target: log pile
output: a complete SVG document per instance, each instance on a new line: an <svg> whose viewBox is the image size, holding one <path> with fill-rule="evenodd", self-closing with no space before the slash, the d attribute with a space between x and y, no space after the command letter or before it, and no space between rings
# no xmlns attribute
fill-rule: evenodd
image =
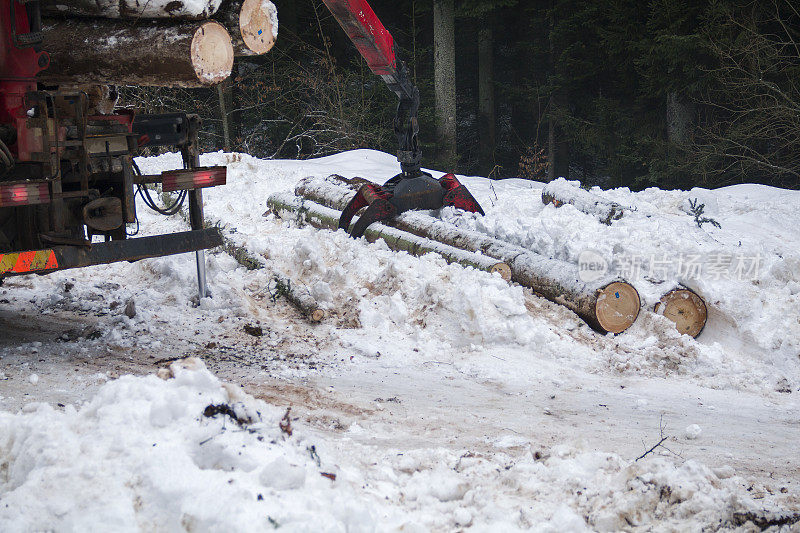
<svg viewBox="0 0 800 533"><path fill-rule="evenodd" d="M184 0L152 0L140 3L133 0L45 0L42 5L44 38L42 49L50 54L50 66L37 77L43 83L53 85L69 85L92 84L179 87L201 87L219 83L230 75L235 55L256 55L268 52L276 42L278 25L277 12L271 0L206 0L199 2Z"/></svg>
<svg viewBox="0 0 800 533"><path fill-rule="evenodd" d="M370 243L383 239L391 250L408 252L412 255L419 256L429 253L440 254L448 263L455 263L492 273L496 272L507 281L511 279L511 271L508 265L493 258L459 249L445 244L427 239L380 224L373 224L366 231L364 236ZM271 213L285 220L289 220L301 225L307 224L320 229L329 229L336 230L341 212L304 198L287 193L276 193L269 198L267 203Z"/></svg>
<svg viewBox="0 0 800 533"><path fill-rule="evenodd" d="M609 226L612 221L620 219L624 216L626 208L616 203L603 198L572 184L563 178L559 178L547 184L542 191L542 201L545 205L550 204L559 207L565 204L573 205L577 209L585 213L597 216L599 220Z"/></svg>
<svg viewBox="0 0 800 533"><path fill-rule="evenodd" d="M525 249L480 233L459 228L441 220L419 212L407 212L391 221L386 221L385 225L403 232L501 261L509 266L512 280L535 291L539 295L569 308L594 328L603 332L620 333L632 325L638 315L641 303L638 293L633 286L623 280L603 279L587 283L580 279L577 265L549 258ZM308 178L300 182L294 193L304 198L303 203L310 201L336 211L329 215L338 220L338 215L355 192L351 187L357 187L358 183L349 184L337 177L333 176L327 179Z"/></svg>

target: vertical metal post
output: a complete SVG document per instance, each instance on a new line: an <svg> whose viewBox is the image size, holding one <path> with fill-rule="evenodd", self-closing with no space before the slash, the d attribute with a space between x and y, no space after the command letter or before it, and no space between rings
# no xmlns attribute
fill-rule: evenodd
<svg viewBox="0 0 800 533"><path fill-rule="evenodd" d="M189 209L190 221L192 230L203 229L203 219L202 190L190 190L188 195L189 203ZM206 273L205 250L201 249L196 251L196 258L199 293L201 299L207 296Z"/></svg>
<svg viewBox="0 0 800 533"><path fill-rule="evenodd" d="M182 149L182 154L185 168L192 169L200 166L199 157L199 153L197 143L200 120L198 115L188 115L189 121L187 143ZM203 229L204 222L203 211L202 190L199 189L189 190L188 196L189 204L189 214L191 229L196 230ZM201 299L207 296L205 250L201 249L196 251L196 261L198 280L198 290L199 298Z"/></svg>

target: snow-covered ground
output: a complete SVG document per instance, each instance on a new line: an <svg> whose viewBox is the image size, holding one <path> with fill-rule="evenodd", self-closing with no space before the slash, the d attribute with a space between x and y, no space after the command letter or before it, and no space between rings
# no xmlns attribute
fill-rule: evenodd
<svg viewBox="0 0 800 533"><path fill-rule="evenodd" d="M5 280L0 299L0 531L58 530L253 531L271 529L310 531L486 531L749 530L748 517L792 515L800 510L800 413L800 193L745 184L712 191L593 191L633 210L609 226L571 206L543 206L540 182L462 178L486 210L486 218L444 208L441 218L573 263L591 249L638 288L645 305L635 325L619 336L598 336L567 310L487 273L448 264L438 256L410 257L333 232L293 227L265 212L269 193L290 190L304 176L337 174L383 181L397 172L392 155L362 150L309 161L264 161L237 154L205 154L202 164L228 164L228 185L204 192L206 216L266 268L248 270L220 250L208 254L210 297L191 305L196 288L192 254ZM697 339L679 335L667 319L652 312L654 302L680 282L704 296L710 307L709 323ZM307 288L330 313L322 324L310 325L274 291L276 272ZM184 229L182 217L160 218L139 206L143 234ZM170 154L138 162L145 174L179 166L179 156ZM696 225L688 203L697 199L721 227ZM290 405L291 435L280 427ZM246 334L244 325L261 327L263 336ZM636 461L665 436L663 445ZM220 404L233 410L211 416Z"/></svg>

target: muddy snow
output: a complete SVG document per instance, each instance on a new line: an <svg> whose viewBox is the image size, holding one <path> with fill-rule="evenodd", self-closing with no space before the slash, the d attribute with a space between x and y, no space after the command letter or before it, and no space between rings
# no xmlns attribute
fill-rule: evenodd
<svg viewBox="0 0 800 533"><path fill-rule="evenodd" d="M433 254L417 258L335 232L296 227L267 212L266 198L275 191L291 191L302 177L334 174L384 181L396 173L397 163L389 154L360 150L309 161L264 161L238 154L205 154L202 164L228 164L228 184L204 192L206 217L221 228L231 247L207 253L210 297L197 301L193 254L5 280L0 289L0 530L319 531L601 531L794 530L799 512L800 276L800 193L753 185L690 191L592 191L596 196L632 208L609 225L571 205L543 205L539 182L462 177L488 214L483 218L445 207L438 215L448 221L577 265L586 249L605 259L609 271L624 276L642 295L643 309L635 325L618 336L600 336L569 311L487 273L450 264ZM697 339L679 335L669 320L651 311L662 294L680 284L692 288L709 303L710 320ZM313 295L329 315L320 325L311 325L282 298L274 280L277 273ZM185 217L157 217L138 204L141 235L186 229ZM178 155L139 160L144 174L180 166Z"/></svg>

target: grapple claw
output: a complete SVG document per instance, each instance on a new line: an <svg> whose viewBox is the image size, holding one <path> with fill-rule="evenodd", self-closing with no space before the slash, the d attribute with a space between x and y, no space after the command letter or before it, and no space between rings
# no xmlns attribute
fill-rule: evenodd
<svg viewBox="0 0 800 533"><path fill-rule="evenodd" d="M448 174L439 179L441 186L447 190L443 200L443 206L453 206L466 211L475 212L486 215L480 205L464 185L459 182L454 174Z"/></svg>
<svg viewBox="0 0 800 533"><path fill-rule="evenodd" d="M351 236L357 238L362 236L370 224L392 218L406 211L418 209L438 209L444 206L452 206L469 211L484 214L482 208L470 193L456 178L453 174L448 174L438 180L425 173L410 177L400 174L387 181L383 186L372 183L363 184L343 211L338 224L339 228L347 230L353 217L363 206L368 206L349 232Z"/></svg>
<svg viewBox="0 0 800 533"><path fill-rule="evenodd" d="M397 208L386 199L378 198L373 201L356 222L350 232L350 235L356 239L362 236L370 224L395 217L398 213Z"/></svg>
<svg viewBox="0 0 800 533"><path fill-rule="evenodd" d="M354 216L360 209L370 204L377 198L387 199L390 195L377 184L368 183L361 186L355 195L346 206L339 219L338 228L347 231Z"/></svg>

